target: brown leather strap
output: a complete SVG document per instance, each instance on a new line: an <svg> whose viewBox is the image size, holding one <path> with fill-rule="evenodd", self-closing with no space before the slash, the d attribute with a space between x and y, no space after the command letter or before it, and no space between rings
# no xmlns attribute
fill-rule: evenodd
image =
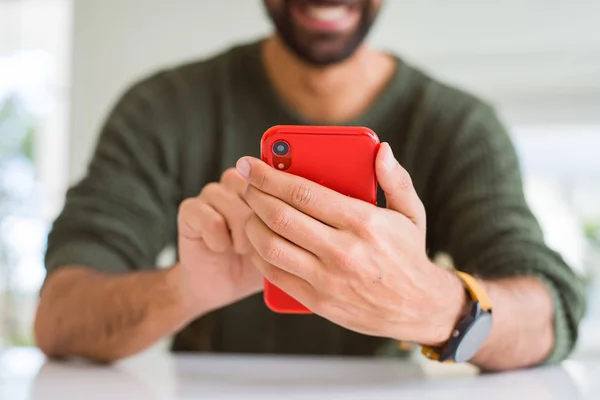
<svg viewBox="0 0 600 400"><path fill-rule="evenodd" d="M490 311L492 308L492 304L490 299L482 285L472 276L466 273L460 271L456 271L457 274L462 281L472 300L480 303L481 308L486 311ZM429 346L423 345L421 352L424 356L432 360L437 361L441 354L440 349ZM399 341L398 346L402 351L409 347L410 342L405 342Z"/></svg>

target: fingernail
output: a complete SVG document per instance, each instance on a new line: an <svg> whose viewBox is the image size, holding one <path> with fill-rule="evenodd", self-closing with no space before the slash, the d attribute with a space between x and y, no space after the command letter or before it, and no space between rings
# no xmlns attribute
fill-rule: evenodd
<svg viewBox="0 0 600 400"><path fill-rule="evenodd" d="M390 146L386 142L385 146L387 147L386 153L384 157L384 164L387 169L391 169L395 167L397 163L397 161Z"/></svg>
<svg viewBox="0 0 600 400"><path fill-rule="evenodd" d="M238 160L238 161L236 165L237 172L245 178L249 177L250 170L250 166L249 162L245 159L241 158L243 159Z"/></svg>

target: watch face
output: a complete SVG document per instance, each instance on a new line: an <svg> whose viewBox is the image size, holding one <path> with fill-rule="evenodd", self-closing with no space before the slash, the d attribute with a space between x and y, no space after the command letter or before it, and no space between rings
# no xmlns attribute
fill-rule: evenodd
<svg viewBox="0 0 600 400"><path fill-rule="evenodd" d="M477 352L481 347L488 336L492 325L492 314L487 312L482 314L476 319L465 333L462 339L458 345L455 354L455 362L462 363L470 360Z"/></svg>

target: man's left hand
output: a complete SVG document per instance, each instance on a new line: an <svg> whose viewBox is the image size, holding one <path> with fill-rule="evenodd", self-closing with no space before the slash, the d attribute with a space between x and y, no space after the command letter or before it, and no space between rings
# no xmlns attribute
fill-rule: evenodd
<svg viewBox="0 0 600 400"><path fill-rule="evenodd" d="M380 148L376 162L377 179L386 196L387 208L382 208L341 194L303 178L273 169L258 159L245 157L238 161L237 169L249 182L246 199L254 214L247 222L246 232L255 251L252 261L267 279L317 314L348 329L365 334L431 345L443 343L449 338L464 307L465 295L461 282L452 272L439 268L429 260L426 251L426 220L425 209L414 188L409 174L396 160L388 144L383 143Z"/></svg>

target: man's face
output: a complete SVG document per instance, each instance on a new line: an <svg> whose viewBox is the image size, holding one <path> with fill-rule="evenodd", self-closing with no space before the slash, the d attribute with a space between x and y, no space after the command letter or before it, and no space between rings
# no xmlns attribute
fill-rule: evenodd
<svg viewBox="0 0 600 400"><path fill-rule="evenodd" d="M304 61L313 65L324 66L340 62L352 55L366 37L381 8L382 0L264 0L269 16L275 25L280 37L291 50Z"/></svg>

